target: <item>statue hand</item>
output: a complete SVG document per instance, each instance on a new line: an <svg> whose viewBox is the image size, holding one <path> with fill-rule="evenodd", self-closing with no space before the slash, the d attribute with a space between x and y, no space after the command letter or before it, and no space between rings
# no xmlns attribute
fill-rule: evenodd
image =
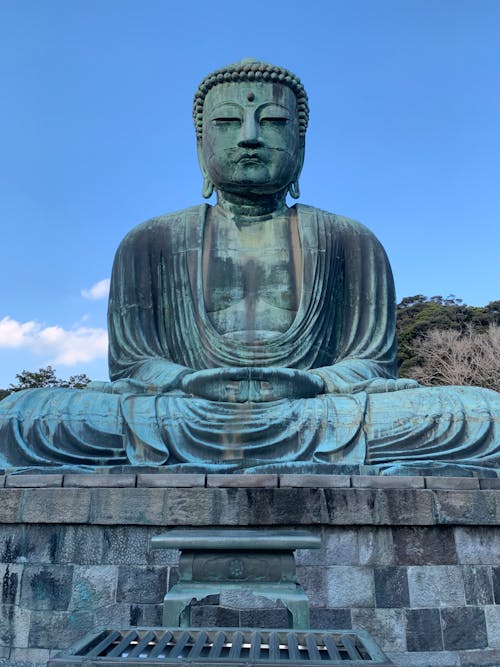
<svg viewBox="0 0 500 667"><path fill-rule="evenodd" d="M162 393L163 389L162 387L131 378L124 378L110 382L104 381L92 381L86 386L86 390L96 391L100 392L116 394L157 394Z"/></svg>
<svg viewBox="0 0 500 667"><path fill-rule="evenodd" d="M198 371L185 376L181 381L181 387L184 391L209 400L225 402L264 402L290 398L306 398L315 396L324 390L324 384L321 378L301 370L277 367L225 367Z"/></svg>
<svg viewBox="0 0 500 667"><path fill-rule="evenodd" d="M407 378L400 378L396 379L388 378L377 378L372 380L366 381L365 386L359 389L369 394L374 393L378 393L391 392L409 389L414 389L420 387L419 383L415 380Z"/></svg>
<svg viewBox="0 0 500 667"><path fill-rule="evenodd" d="M154 387L138 380L134 380L131 378L124 378L120 380L115 380L112 382L102 382L99 380L94 380L85 387L86 391L100 391L106 394L149 394L157 392L157 387Z"/></svg>
<svg viewBox="0 0 500 667"><path fill-rule="evenodd" d="M325 387L323 379L319 376L304 370L281 367L260 367L258 368L251 368L251 381L257 384L257 390L261 392L262 398L253 398L249 400L259 400L263 401L270 400L305 398L311 398L319 394L324 393Z"/></svg>

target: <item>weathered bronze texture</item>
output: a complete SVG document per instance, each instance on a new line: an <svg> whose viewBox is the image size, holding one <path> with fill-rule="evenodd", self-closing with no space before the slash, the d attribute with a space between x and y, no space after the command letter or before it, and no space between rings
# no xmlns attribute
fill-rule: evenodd
<svg viewBox="0 0 500 667"><path fill-rule="evenodd" d="M252 594L276 601L280 600L287 609L290 627L309 628L309 602L301 586L297 583L295 562L293 551L300 548L318 548L322 545L320 537L304 530L272 529L260 529L224 529L220 530L194 529L170 530L151 539L153 548L181 548L179 567L179 581L165 594L163 623L166 627L175 626L190 627L189 607L193 600L200 600L210 595L217 595L226 590L233 590L240 593L251 590Z"/></svg>
<svg viewBox="0 0 500 667"><path fill-rule="evenodd" d="M319 536L313 534L309 531L298 529L266 528L266 530L258 529L218 529L215 538L213 529L199 528L183 528L181 529L171 529L166 532L152 538L151 543L153 548L203 550L258 549L270 551L286 551L300 549L315 549L321 547L321 540Z"/></svg>
<svg viewBox="0 0 500 667"><path fill-rule="evenodd" d="M476 473L497 471L500 460L500 394L474 387L420 388L414 380L396 379L395 294L391 270L382 246L366 227L352 220L304 205L287 206L286 196L298 197L309 111L307 96L298 78L282 68L246 59L206 76L195 95L194 114L205 198L216 192L217 205L203 205L154 218L133 229L121 243L114 261L108 313L110 382L93 382L86 391L55 389L21 391L0 402L0 467L62 466L167 465L173 470L246 471L273 465L295 466L298 471L324 464L373 465L373 472L407 473L422 467L459 475L466 467Z"/></svg>

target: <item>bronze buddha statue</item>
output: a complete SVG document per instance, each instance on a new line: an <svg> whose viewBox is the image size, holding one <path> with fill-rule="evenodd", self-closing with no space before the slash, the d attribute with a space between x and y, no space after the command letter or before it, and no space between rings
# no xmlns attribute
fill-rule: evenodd
<svg viewBox="0 0 500 667"><path fill-rule="evenodd" d="M383 248L371 232L358 222L304 205L287 206L286 197L298 198L309 111L307 97L299 78L283 68L246 59L215 72L204 79L195 95L194 116L205 198L217 194L216 206L202 205L154 218L133 229L121 243L114 262L108 306L110 382L93 382L87 390L51 389L21 391L0 402L0 465L4 467L67 465L71 466L168 465L174 469L251 470L284 465L305 469L326 464L370 465L396 473L419 466L462 466L493 474L500 463L500 394L475 387L419 387L416 381L396 378L395 295L391 270Z"/></svg>

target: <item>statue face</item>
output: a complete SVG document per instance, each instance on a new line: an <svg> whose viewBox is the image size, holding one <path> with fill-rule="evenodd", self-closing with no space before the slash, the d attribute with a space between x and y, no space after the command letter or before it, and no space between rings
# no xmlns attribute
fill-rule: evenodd
<svg viewBox="0 0 500 667"><path fill-rule="evenodd" d="M295 95L291 89L284 85L268 82L230 82L217 85L208 92L204 104L203 133L201 155L208 176L218 190L239 193L273 193L285 189L297 177L302 161L302 150L303 142L300 138Z"/></svg>

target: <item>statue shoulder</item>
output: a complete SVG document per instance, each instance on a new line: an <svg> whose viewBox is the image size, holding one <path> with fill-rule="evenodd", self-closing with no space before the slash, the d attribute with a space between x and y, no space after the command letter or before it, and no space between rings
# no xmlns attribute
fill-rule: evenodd
<svg viewBox="0 0 500 667"><path fill-rule="evenodd" d="M315 219L321 222L331 234L353 239L357 237L366 241L381 245L375 234L369 228L359 221L314 207L302 204L296 204L300 218L309 217L309 219Z"/></svg>
<svg viewBox="0 0 500 667"><path fill-rule="evenodd" d="M174 245L184 236L186 224L196 223L205 215L206 205L202 204L162 215L147 220L139 224L130 230L123 239L120 244L119 249L132 248L136 248L142 246L154 246L161 240L163 246L165 243Z"/></svg>

